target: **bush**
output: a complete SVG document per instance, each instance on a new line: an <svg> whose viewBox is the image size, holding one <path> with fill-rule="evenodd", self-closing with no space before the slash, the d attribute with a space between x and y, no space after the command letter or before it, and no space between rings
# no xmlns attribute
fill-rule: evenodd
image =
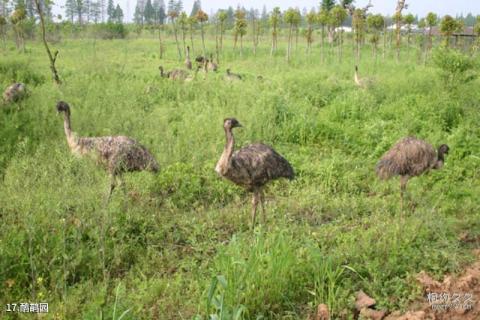
<svg viewBox="0 0 480 320"><path fill-rule="evenodd" d="M41 75L32 70L32 68L26 62L19 60L13 61L0 61L0 83L10 84L13 82L20 82L33 85L37 85L43 83L46 79Z"/></svg>
<svg viewBox="0 0 480 320"><path fill-rule="evenodd" d="M468 83L476 78L476 65L473 59L455 50L447 48L440 48L435 51L433 57L433 61L436 67L440 68L439 74L444 86L448 89L453 89L458 87L459 85Z"/></svg>
<svg viewBox="0 0 480 320"><path fill-rule="evenodd" d="M110 22L106 23L98 24L97 31L101 39L124 39L128 33L124 25L120 23L117 23Z"/></svg>

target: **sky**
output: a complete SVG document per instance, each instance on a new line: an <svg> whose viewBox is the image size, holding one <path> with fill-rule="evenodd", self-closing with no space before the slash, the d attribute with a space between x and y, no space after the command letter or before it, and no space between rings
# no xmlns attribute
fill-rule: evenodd
<svg viewBox="0 0 480 320"><path fill-rule="evenodd" d="M480 14L480 0L407 0L408 8L405 12L412 13L421 17L432 11L442 16L447 14L454 15L466 14L470 12L475 15ZM297 7L301 9L305 8L309 9L313 8L318 8L320 0L274 0L270 1L248 0L238 1L240 0L201 0L202 9L208 13L214 12L219 8L226 8L229 6L235 7L240 5L246 8L257 8L261 10L265 4L267 11L278 5L283 11L289 7ZM373 13L392 14L396 6L396 0L371 0L373 6L369 11ZM114 0L115 3L119 3L123 10L127 21L131 21L137 0ZM57 5L54 11L55 14L59 13L63 15L64 10L60 7L64 4L65 0L56 0ZM193 0L184 0L184 9L188 14L191 11ZM356 0L355 4L360 7L365 6L369 0ZM164 1L168 4L168 0Z"/></svg>

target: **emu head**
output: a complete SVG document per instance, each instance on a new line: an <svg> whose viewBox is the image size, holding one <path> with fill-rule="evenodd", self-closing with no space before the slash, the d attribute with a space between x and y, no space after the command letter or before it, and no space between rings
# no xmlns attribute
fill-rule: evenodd
<svg viewBox="0 0 480 320"><path fill-rule="evenodd" d="M450 149L448 145L444 144L442 144L438 149L438 153L439 157L440 155L442 156L449 153L449 149Z"/></svg>
<svg viewBox="0 0 480 320"><path fill-rule="evenodd" d="M358 67L359 66L355 65L355 71L359 72L358 71Z"/></svg>
<svg viewBox="0 0 480 320"><path fill-rule="evenodd" d="M63 101L59 101L56 106L57 112L59 113L64 112L69 115L70 113L70 109L69 104Z"/></svg>
<svg viewBox="0 0 480 320"><path fill-rule="evenodd" d="M237 119L233 118L228 118L224 119L224 128L227 129L232 129L238 127L242 127L242 126Z"/></svg>

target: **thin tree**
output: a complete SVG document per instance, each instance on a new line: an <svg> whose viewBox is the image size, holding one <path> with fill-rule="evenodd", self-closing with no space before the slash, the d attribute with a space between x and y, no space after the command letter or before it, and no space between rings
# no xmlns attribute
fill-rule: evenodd
<svg viewBox="0 0 480 320"><path fill-rule="evenodd" d="M336 6L332 8L330 14L331 24L335 30L340 27L347 17L348 16L347 12L344 8L344 7L340 5L336 5ZM342 61L342 57L343 37L343 31L339 30L337 39L338 57L340 62Z"/></svg>
<svg viewBox="0 0 480 320"><path fill-rule="evenodd" d="M180 27L181 33L182 31L182 37L183 51L185 54L186 50L186 36L188 20L188 16L187 15L185 11L181 12L178 18L178 23Z"/></svg>
<svg viewBox="0 0 480 320"><path fill-rule="evenodd" d="M194 50L194 34L195 28L197 21L196 17L194 16L190 16L187 21L189 26L190 40L190 45L193 52Z"/></svg>
<svg viewBox="0 0 480 320"><path fill-rule="evenodd" d="M396 31L395 29L396 35L396 58L398 63L400 59L401 38L401 32L402 16L402 12L403 10L408 8L408 5L406 4L406 0L398 0L394 18L396 25Z"/></svg>
<svg viewBox="0 0 480 320"><path fill-rule="evenodd" d="M16 36L15 41L16 39L16 46L19 51L21 47L23 53L25 53L25 39L23 27L23 23L26 18L26 12L24 8L20 7L15 10L11 16L11 21Z"/></svg>
<svg viewBox="0 0 480 320"><path fill-rule="evenodd" d="M450 47L450 39L453 34L459 27L458 21L449 15L446 15L441 21L440 26L440 30L445 39L444 43L446 47Z"/></svg>
<svg viewBox="0 0 480 320"><path fill-rule="evenodd" d="M278 29L281 18L281 12L279 7L275 7L272 11L269 21L272 29L272 42L271 51L270 55L272 55L276 52L277 48Z"/></svg>
<svg viewBox="0 0 480 320"><path fill-rule="evenodd" d="M203 10L199 9L197 12L196 16L196 20L199 22L200 26L201 35L202 41L203 53L204 57L206 55L206 51L204 33L204 25L208 20L208 16Z"/></svg>
<svg viewBox="0 0 480 320"><path fill-rule="evenodd" d="M373 56L377 61L378 44L380 40L380 33L381 31L384 27L385 22L383 17L380 13L375 15L369 15L367 18L367 24L369 29L372 34L370 40L372 44L372 52Z"/></svg>
<svg viewBox="0 0 480 320"><path fill-rule="evenodd" d="M428 42L426 52L426 57L427 59L428 55L432 48L433 44L433 28L438 25L438 17L435 13L431 12L430 11L427 15L426 20L426 25L428 28Z"/></svg>
<svg viewBox="0 0 480 320"><path fill-rule="evenodd" d="M243 10L239 7L235 12L234 17L235 17L234 32L234 50L236 47L237 43L239 36L240 38L240 56L244 55L243 54L243 36L246 34L247 30L247 24L245 11Z"/></svg>
<svg viewBox="0 0 480 320"><path fill-rule="evenodd" d="M307 51L306 49L307 54L310 54L313 41L313 37L314 25L317 21L317 14L314 9L310 9L312 10L306 15L307 26L308 25L306 33L307 47Z"/></svg>
<svg viewBox="0 0 480 320"><path fill-rule="evenodd" d="M227 11L223 10L220 10L217 14L218 21L219 27L219 31L220 35L219 42L220 51L223 51L223 39L225 32L226 27L226 23L228 16Z"/></svg>
<svg viewBox="0 0 480 320"><path fill-rule="evenodd" d="M7 21L4 17L0 15L0 35L2 38L3 47L5 50L6 46L6 29Z"/></svg>
<svg viewBox="0 0 480 320"><path fill-rule="evenodd" d="M474 32L476 35L477 36L476 43L473 49L473 54L476 54L480 45L480 15L476 17L476 21L474 27Z"/></svg>
<svg viewBox="0 0 480 320"><path fill-rule="evenodd" d="M257 17L257 13L253 7L250 11L249 16L251 20L252 30L252 36L253 54L256 56L258 41L257 33L258 25Z"/></svg>
<svg viewBox="0 0 480 320"><path fill-rule="evenodd" d="M169 5L168 11L168 15L172 23L173 30L178 53L178 58L180 59L182 58L182 54L178 38L177 28L176 21L179 15L179 13L175 5Z"/></svg>
<svg viewBox="0 0 480 320"><path fill-rule="evenodd" d="M325 53L324 55L325 47L325 38L326 34L325 29L327 26L329 22L330 18L329 11L323 8L319 11L318 17L318 21L321 27L321 57L322 61L324 61Z"/></svg>
<svg viewBox="0 0 480 320"><path fill-rule="evenodd" d="M285 23L289 25L288 42L286 57L287 62L289 62L291 57L292 37L293 31L295 27L296 26L300 23L301 17L300 12L296 9L290 8L285 12L284 17L284 19Z"/></svg>
<svg viewBox="0 0 480 320"><path fill-rule="evenodd" d="M404 22L404 23L407 27L407 51L409 56L410 54L410 47L411 37L412 25L415 21L415 16L414 18L413 14L409 13L403 18Z"/></svg>
<svg viewBox="0 0 480 320"><path fill-rule="evenodd" d="M46 30L45 25L44 14L42 10L42 7L39 1L40 0L34 0L38 14L40 18L40 21L42 33L42 38L50 63L50 68L52 72L53 78L56 84L61 84L55 64L58 55L58 51L57 49L53 55L52 55L46 39Z"/></svg>
<svg viewBox="0 0 480 320"><path fill-rule="evenodd" d="M355 46L356 57L357 63L360 61L360 54L361 44L364 38L364 35L366 23L366 14L364 10L358 8L354 10L352 17L352 25L354 30Z"/></svg>

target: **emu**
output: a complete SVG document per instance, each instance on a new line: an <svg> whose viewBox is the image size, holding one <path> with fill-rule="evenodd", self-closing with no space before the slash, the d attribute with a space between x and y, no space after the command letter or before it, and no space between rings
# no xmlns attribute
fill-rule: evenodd
<svg viewBox="0 0 480 320"><path fill-rule="evenodd" d="M206 59L206 71L212 71L217 72L218 68L218 66L217 64L213 62L213 54L211 54L210 57L210 59Z"/></svg>
<svg viewBox="0 0 480 320"><path fill-rule="evenodd" d="M3 99L5 103L10 103L17 102L24 98L25 97L27 92L25 84L21 83L15 83L6 88L3 94Z"/></svg>
<svg viewBox="0 0 480 320"><path fill-rule="evenodd" d="M242 80L242 79L241 75L233 73L232 73L230 69L228 68L226 71L225 80L230 81Z"/></svg>
<svg viewBox="0 0 480 320"><path fill-rule="evenodd" d="M193 69L192 68L192 63L190 59L190 48L191 47L187 46L187 51L185 63L185 67L189 70Z"/></svg>
<svg viewBox="0 0 480 320"><path fill-rule="evenodd" d="M358 87L365 88L370 87L373 83L373 79L367 78L360 78L358 71L358 67L359 66L355 65L355 69L354 78L355 83Z"/></svg>
<svg viewBox="0 0 480 320"><path fill-rule="evenodd" d="M159 166L153 155L143 146L133 139L125 136L86 137L79 137L72 131L70 117L71 113L69 104L63 101L59 101L56 106L57 111L64 114L64 129L68 145L72 153L78 156L91 155L97 160L97 164L99 164L106 168L110 176L110 190L106 202L108 203L118 181L124 187L122 176L125 172L143 171L158 172Z"/></svg>
<svg viewBox="0 0 480 320"><path fill-rule="evenodd" d="M165 71L163 67L164 66L159 66L160 73L161 77L166 78L168 78L174 80L185 80L187 77L188 76L188 72L186 70L178 69L174 69L170 71L166 72Z"/></svg>
<svg viewBox="0 0 480 320"><path fill-rule="evenodd" d="M288 161L275 151L272 147L259 143L252 144L234 152L234 137L232 131L233 128L242 127L236 118L226 118L223 125L226 137L226 143L222 154L216 165L215 171L221 176L244 188L249 192L253 192L252 205L252 228L254 228L258 203L261 202L263 221L265 224L264 194L263 187L270 181L281 178L294 179L294 170Z"/></svg>
<svg viewBox="0 0 480 320"><path fill-rule="evenodd" d="M380 179L384 180L400 175L401 199L402 208L403 205L404 194L406 190L407 183L410 177L419 176L432 169L440 169L444 166L445 155L449 153L449 148L446 144L442 144L436 152L432 145L423 140L418 139L414 137L407 137L398 141L390 150L386 152L377 164L376 169L376 173Z"/></svg>
<svg viewBox="0 0 480 320"><path fill-rule="evenodd" d="M195 59L196 63L201 66L204 66L206 62L206 58L203 56L197 56Z"/></svg>

